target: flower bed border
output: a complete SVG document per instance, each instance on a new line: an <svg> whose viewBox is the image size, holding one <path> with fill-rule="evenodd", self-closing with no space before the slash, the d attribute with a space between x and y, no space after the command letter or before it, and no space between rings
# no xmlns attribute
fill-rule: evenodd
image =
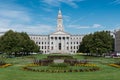
<svg viewBox="0 0 120 80"><path fill-rule="evenodd" d="M1 66L0 67L1 68L5 68L12 65L13 64L5 64Z"/></svg>
<svg viewBox="0 0 120 80"><path fill-rule="evenodd" d="M92 72L99 71L101 69L97 66L82 66L85 67L91 67L93 68L83 69L74 69L64 70L60 70L54 69L56 70L48 69L40 69L42 70L38 69L33 69L29 67L41 66L39 65L30 64L21 68L26 71L40 72L45 72L56 73L60 73L73 72Z"/></svg>
<svg viewBox="0 0 120 80"><path fill-rule="evenodd" d="M120 68L120 65L114 64L109 64L109 66L116 67L116 68Z"/></svg>

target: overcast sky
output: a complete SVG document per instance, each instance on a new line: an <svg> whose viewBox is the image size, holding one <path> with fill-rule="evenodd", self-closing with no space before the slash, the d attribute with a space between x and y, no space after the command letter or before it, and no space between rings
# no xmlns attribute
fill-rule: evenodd
<svg viewBox="0 0 120 80"><path fill-rule="evenodd" d="M73 34L86 34L97 31L106 30L110 30L119 29L120 27L120 0L0 0L0 32L2 32L6 31L10 29L21 32L22 31L32 34L48 34L55 31L56 29L57 17L59 8L62 10L63 20L65 31L70 33Z"/></svg>

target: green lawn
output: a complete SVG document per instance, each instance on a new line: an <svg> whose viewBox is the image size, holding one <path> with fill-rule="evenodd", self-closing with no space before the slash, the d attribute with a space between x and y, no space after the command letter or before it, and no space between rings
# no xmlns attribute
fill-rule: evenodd
<svg viewBox="0 0 120 80"><path fill-rule="evenodd" d="M33 56L28 57L22 57L12 58L6 59L6 62L13 64L14 65L6 68L0 68L0 80L119 80L120 78L120 68L117 68L106 65L107 63L111 63L115 61L117 59L108 58L110 59L105 58L93 57L87 57L87 58L89 60L93 61L93 63L98 65L99 66L101 70L100 71L92 72L77 72L69 73L71 72L63 73L55 73L39 72L23 71L21 68L27 64L28 64L32 62L32 58L31 58ZM40 59L44 58L48 55L34 55L34 57L36 57ZM81 56L77 55L73 55L74 57L78 59L82 59L86 58L86 57Z"/></svg>

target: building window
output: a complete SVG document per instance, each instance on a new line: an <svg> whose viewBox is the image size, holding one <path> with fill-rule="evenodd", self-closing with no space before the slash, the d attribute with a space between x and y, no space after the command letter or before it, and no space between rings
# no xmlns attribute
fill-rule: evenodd
<svg viewBox="0 0 120 80"><path fill-rule="evenodd" d="M38 42L35 43L38 44Z"/></svg>
<svg viewBox="0 0 120 80"><path fill-rule="evenodd" d="M43 45L42 48L43 50Z"/></svg>
<svg viewBox="0 0 120 80"><path fill-rule="evenodd" d="M69 50L69 47L67 45L67 50Z"/></svg>
<svg viewBox="0 0 120 80"><path fill-rule="evenodd" d="M63 37L63 40L65 40L65 37Z"/></svg>
<svg viewBox="0 0 120 80"><path fill-rule="evenodd" d="M72 50L72 45L71 48Z"/></svg>
<svg viewBox="0 0 120 80"><path fill-rule="evenodd" d="M69 37L66 38L69 39Z"/></svg>
<svg viewBox="0 0 120 80"><path fill-rule="evenodd" d="M59 43L59 50L61 50L61 43Z"/></svg>
<svg viewBox="0 0 120 80"><path fill-rule="evenodd" d="M75 45L74 48L75 50Z"/></svg>
<svg viewBox="0 0 120 80"><path fill-rule="evenodd" d="M53 39L53 37L50 38Z"/></svg>
<svg viewBox="0 0 120 80"><path fill-rule="evenodd" d="M40 42L39 43L40 45Z"/></svg>
<svg viewBox="0 0 120 80"><path fill-rule="evenodd" d="M61 37L59 37L59 40L61 40Z"/></svg>
<svg viewBox="0 0 120 80"><path fill-rule="evenodd" d="M75 42L74 43L75 45Z"/></svg>
<svg viewBox="0 0 120 80"><path fill-rule="evenodd" d="M57 37L55 37L55 40L57 40Z"/></svg>
<svg viewBox="0 0 120 80"><path fill-rule="evenodd" d="M45 48L46 50L46 45Z"/></svg>
<svg viewBox="0 0 120 80"><path fill-rule="evenodd" d="M46 42L45 43L46 45Z"/></svg>
<svg viewBox="0 0 120 80"><path fill-rule="evenodd" d="M71 43L72 45L72 42Z"/></svg>
<svg viewBox="0 0 120 80"><path fill-rule="evenodd" d="M77 42L76 42L77 44L79 43Z"/></svg>
<svg viewBox="0 0 120 80"><path fill-rule="evenodd" d="M53 50L53 46L52 45L51 50Z"/></svg>
<svg viewBox="0 0 120 80"><path fill-rule="evenodd" d="M69 42L66 43L69 44Z"/></svg>
<svg viewBox="0 0 120 80"><path fill-rule="evenodd" d="M43 45L43 42L42 43Z"/></svg>
<svg viewBox="0 0 120 80"><path fill-rule="evenodd" d="M53 42L50 43L53 44Z"/></svg>

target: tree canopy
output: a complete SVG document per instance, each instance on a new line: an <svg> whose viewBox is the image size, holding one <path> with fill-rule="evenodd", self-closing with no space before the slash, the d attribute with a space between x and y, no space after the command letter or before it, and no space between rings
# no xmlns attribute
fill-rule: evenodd
<svg viewBox="0 0 120 80"><path fill-rule="evenodd" d="M104 53L108 53L114 50L114 38L111 36L109 31L101 31L99 32L95 32L95 33L84 36L84 37L79 47L79 48L78 52L89 53L93 54L102 55Z"/></svg>
<svg viewBox="0 0 120 80"><path fill-rule="evenodd" d="M23 54L33 52L38 52L39 51L39 47L33 42L35 41L30 40L29 35L28 37L27 33L23 32L19 33L20 32L15 32L11 30L9 30L9 31L4 34L4 35L0 37L0 52L2 52L8 54L18 54L22 53Z"/></svg>

